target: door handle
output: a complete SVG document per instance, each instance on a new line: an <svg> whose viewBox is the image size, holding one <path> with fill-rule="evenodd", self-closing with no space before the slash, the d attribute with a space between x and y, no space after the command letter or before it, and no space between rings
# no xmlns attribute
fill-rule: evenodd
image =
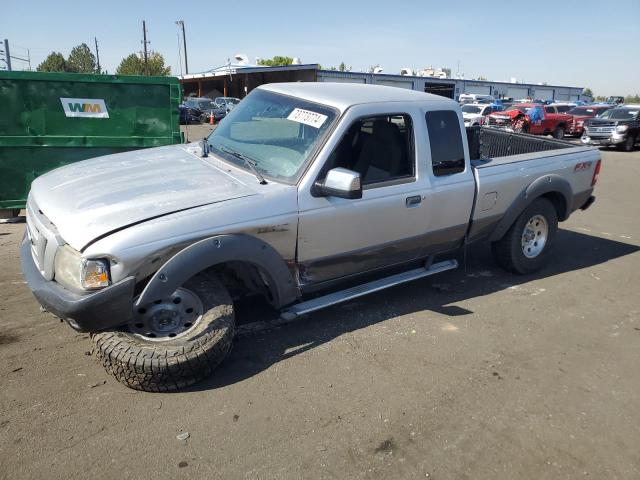
<svg viewBox="0 0 640 480"><path fill-rule="evenodd" d="M415 195L417 196L411 196L406 198L405 204L407 208L415 207L420 205L422 200L421 196L419 195Z"/></svg>

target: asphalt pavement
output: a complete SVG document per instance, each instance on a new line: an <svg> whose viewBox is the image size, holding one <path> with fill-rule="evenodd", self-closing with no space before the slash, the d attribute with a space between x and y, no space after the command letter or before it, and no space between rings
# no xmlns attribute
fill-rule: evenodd
<svg viewBox="0 0 640 480"><path fill-rule="evenodd" d="M25 224L0 224L0 479L50 478L375 479L639 479L640 475L640 231L639 213L640 150L629 154L606 150L594 205L561 225L550 266L534 276L515 276L498 269L485 246L473 249L466 267L313 313L290 325L275 325L275 314L263 305L240 304L238 322L243 325L263 320L263 329L246 328L214 377L186 391L166 395L130 391L106 373L91 354L91 340L40 310L20 274L18 247Z"/></svg>

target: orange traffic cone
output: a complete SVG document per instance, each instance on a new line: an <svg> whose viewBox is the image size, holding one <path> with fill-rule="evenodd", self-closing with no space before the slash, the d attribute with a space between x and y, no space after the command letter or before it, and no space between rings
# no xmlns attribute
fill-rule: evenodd
<svg viewBox="0 0 640 480"><path fill-rule="evenodd" d="M209 124L211 125L215 125L215 121L213 113L210 114L210 119Z"/></svg>

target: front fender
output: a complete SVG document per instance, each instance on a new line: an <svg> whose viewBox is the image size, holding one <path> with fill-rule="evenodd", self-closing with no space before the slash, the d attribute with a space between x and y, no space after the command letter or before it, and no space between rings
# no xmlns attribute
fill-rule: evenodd
<svg viewBox="0 0 640 480"><path fill-rule="evenodd" d="M145 287L136 302L134 307L139 307L170 295L187 280L198 273L210 267L231 261L240 261L253 264L261 269L270 279L269 286L276 306L286 305L296 300L298 296L296 285L285 262L276 250L265 242L255 237L244 234L227 234L210 237L199 241L183 249L172 257L157 270Z"/></svg>
<svg viewBox="0 0 640 480"><path fill-rule="evenodd" d="M496 227L490 237L490 241L496 241L502 238L521 213L537 198L549 193L560 194L564 202L564 215L558 215L560 221L565 221L571 211L571 207L573 198L573 192L571 186L567 180L556 174L550 174L539 178L530 184L514 201Z"/></svg>

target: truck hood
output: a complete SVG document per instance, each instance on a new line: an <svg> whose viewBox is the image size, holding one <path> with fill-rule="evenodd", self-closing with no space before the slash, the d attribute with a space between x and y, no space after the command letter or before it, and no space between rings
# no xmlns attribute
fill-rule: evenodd
<svg viewBox="0 0 640 480"><path fill-rule="evenodd" d="M518 110L514 110L495 112L491 113L490 116L495 118L512 119L523 114Z"/></svg>
<svg viewBox="0 0 640 480"><path fill-rule="evenodd" d="M633 122L636 120L628 119L611 119L591 118L589 121L589 125L594 126L613 126L622 125Z"/></svg>
<svg viewBox="0 0 640 480"><path fill-rule="evenodd" d="M30 199L57 228L62 239L77 250L81 250L97 238L130 225L187 209L254 195L255 191L239 180L199 156L200 149L193 144L161 147L109 155L71 164L52 171L38 178L32 183Z"/></svg>

